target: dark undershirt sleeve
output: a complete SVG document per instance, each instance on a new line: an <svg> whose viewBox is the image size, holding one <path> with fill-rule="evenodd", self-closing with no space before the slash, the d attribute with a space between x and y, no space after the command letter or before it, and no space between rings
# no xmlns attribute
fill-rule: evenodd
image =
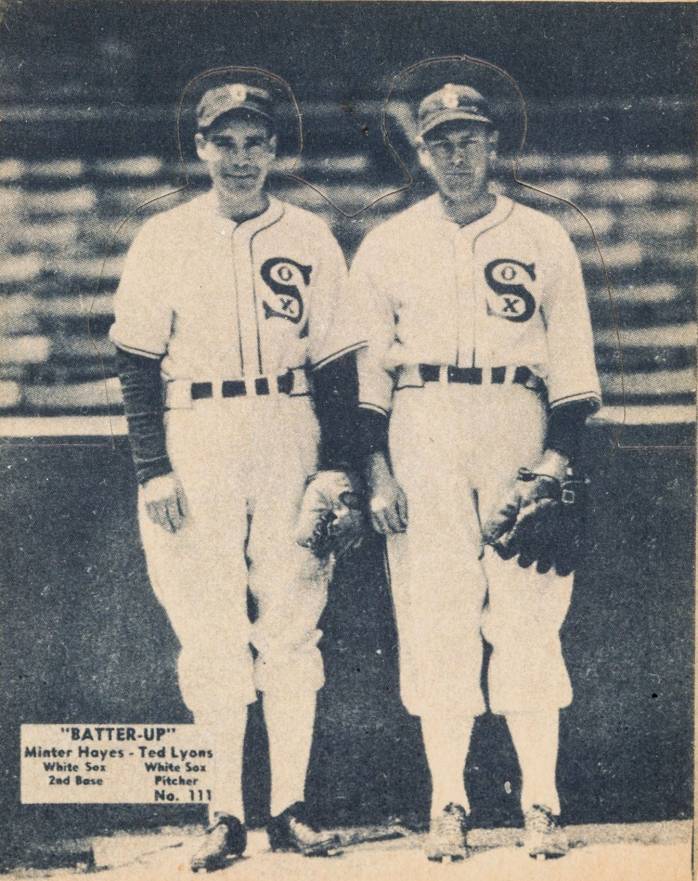
<svg viewBox="0 0 698 881"><path fill-rule="evenodd" d="M545 447L559 452L567 456L572 463L576 460L586 429L586 422L589 415L595 411L595 401L575 401L567 404L561 404L554 408L549 415Z"/></svg>
<svg viewBox="0 0 698 881"><path fill-rule="evenodd" d="M360 452L361 460L364 464L372 453L383 453L387 459L389 455L388 446L388 433L389 419L388 415L372 409L359 407L356 417L357 431L357 444Z"/></svg>
<svg viewBox="0 0 698 881"><path fill-rule="evenodd" d="M127 352L117 347L116 367L121 384L132 456L138 481L141 485L154 477L170 473L172 468L166 449L162 382L160 374L160 358L150 358Z"/></svg>
<svg viewBox="0 0 698 881"><path fill-rule="evenodd" d="M324 469L357 470L361 463L358 454L357 441L356 410L358 398L358 384L355 354L350 353L314 371L313 376L313 394L316 413L320 427L321 436L319 454L319 468Z"/></svg>

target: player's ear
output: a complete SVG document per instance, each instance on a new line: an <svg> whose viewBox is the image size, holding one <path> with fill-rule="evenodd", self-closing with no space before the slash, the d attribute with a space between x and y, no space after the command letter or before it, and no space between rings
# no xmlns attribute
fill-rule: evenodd
<svg viewBox="0 0 698 881"><path fill-rule="evenodd" d="M276 134L272 134L268 139L270 147L270 150L275 157L277 155L278 139Z"/></svg>
<svg viewBox="0 0 698 881"><path fill-rule="evenodd" d="M206 154L205 150L207 143L205 136L200 132L196 132L194 137L197 155L204 162L206 158Z"/></svg>
<svg viewBox="0 0 698 881"><path fill-rule="evenodd" d="M499 134L498 130L492 129L488 136L488 146L490 159L493 161L496 159L497 153Z"/></svg>
<svg viewBox="0 0 698 881"><path fill-rule="evenodd" d="M433 168L433 162L432 157L425 145L423 140L420 138L416 143L418 160L422 168L428 172L431 172Z"/></svg>

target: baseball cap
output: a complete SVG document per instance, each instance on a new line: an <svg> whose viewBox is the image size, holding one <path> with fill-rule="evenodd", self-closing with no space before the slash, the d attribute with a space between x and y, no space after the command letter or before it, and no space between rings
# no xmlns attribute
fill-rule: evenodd
<svg viewBox="0 0 698 881"><path fill-rule="evenodd" d="M229 83L209 89L201 98L196 109L197 124L199 129L207 129L220 116L232 110L242 110L254 113L268 120L273 121L273 102L270 93L264 89L242 83Z"/></svg>
<svg viewBox="0 0 698 881"><path fill-rule="evenodd" d="M451 121L458 120L481 122L494 125L486 99L475 89L466 85L448 83L437 91L430 94L421 101L418 110L418 130L421 137L440 124Z"/></svg>

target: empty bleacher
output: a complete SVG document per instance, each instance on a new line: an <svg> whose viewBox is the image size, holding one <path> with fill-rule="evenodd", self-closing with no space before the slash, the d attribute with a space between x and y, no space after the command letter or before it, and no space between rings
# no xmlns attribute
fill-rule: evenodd
<svg viewBox="0 0 698 881"><path fill-rule="evenodd" d="M113 381L113 351L106 334L112 319L112 299L126 250L138 226L137 211L147 203L169 207L206 187L205 169L189 157L183 164L171 155L62 155L59 159L35 152L31 155L7 155L0 166L0 416L113 415L120 413L119 385ZM607 417L620 420L693 421L695 397L695 170L692 156L681 151L634 153L578 150L555 156L539 150L518 157L500 159L496 187L519 200L555 214L568 229L578 247L585 270ZM350 257L367 229L425 192L422 181L412 187L387 151L359 150L352 144L328 156L311 145L298 160L282 159L272 185L279 196L324 214ZM332 130L332 106L317 107L324 131ZM372 110L377 121L381 109L377 103Z"/></svg>

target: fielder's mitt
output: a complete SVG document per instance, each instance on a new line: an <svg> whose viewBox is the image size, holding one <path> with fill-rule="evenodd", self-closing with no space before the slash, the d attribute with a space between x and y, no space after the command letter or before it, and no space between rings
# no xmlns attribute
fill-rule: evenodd
<svg viewBox="0 0 698 881"><path fill-rule="evenodd" d="M319 471L308 478L299 516L296 533L296 543L309 549L320 559L334 554L337 558L352 549L358 547L362 540L364 531L364 515L359 481L357 477L338 470Z"/></svg>
<svg viewBox="0 0 698 881"><path fill-rule="evenodd" d="M483 529L483 539L505 560L518 556L518 564L525 568L535 563L538 573L547 573L552 567L561 576L569 575L578 565L582 547L589 479L569 473L562 481L549 475L536 473L521 467L511 495L502 507L488 520Z"/></svg>

